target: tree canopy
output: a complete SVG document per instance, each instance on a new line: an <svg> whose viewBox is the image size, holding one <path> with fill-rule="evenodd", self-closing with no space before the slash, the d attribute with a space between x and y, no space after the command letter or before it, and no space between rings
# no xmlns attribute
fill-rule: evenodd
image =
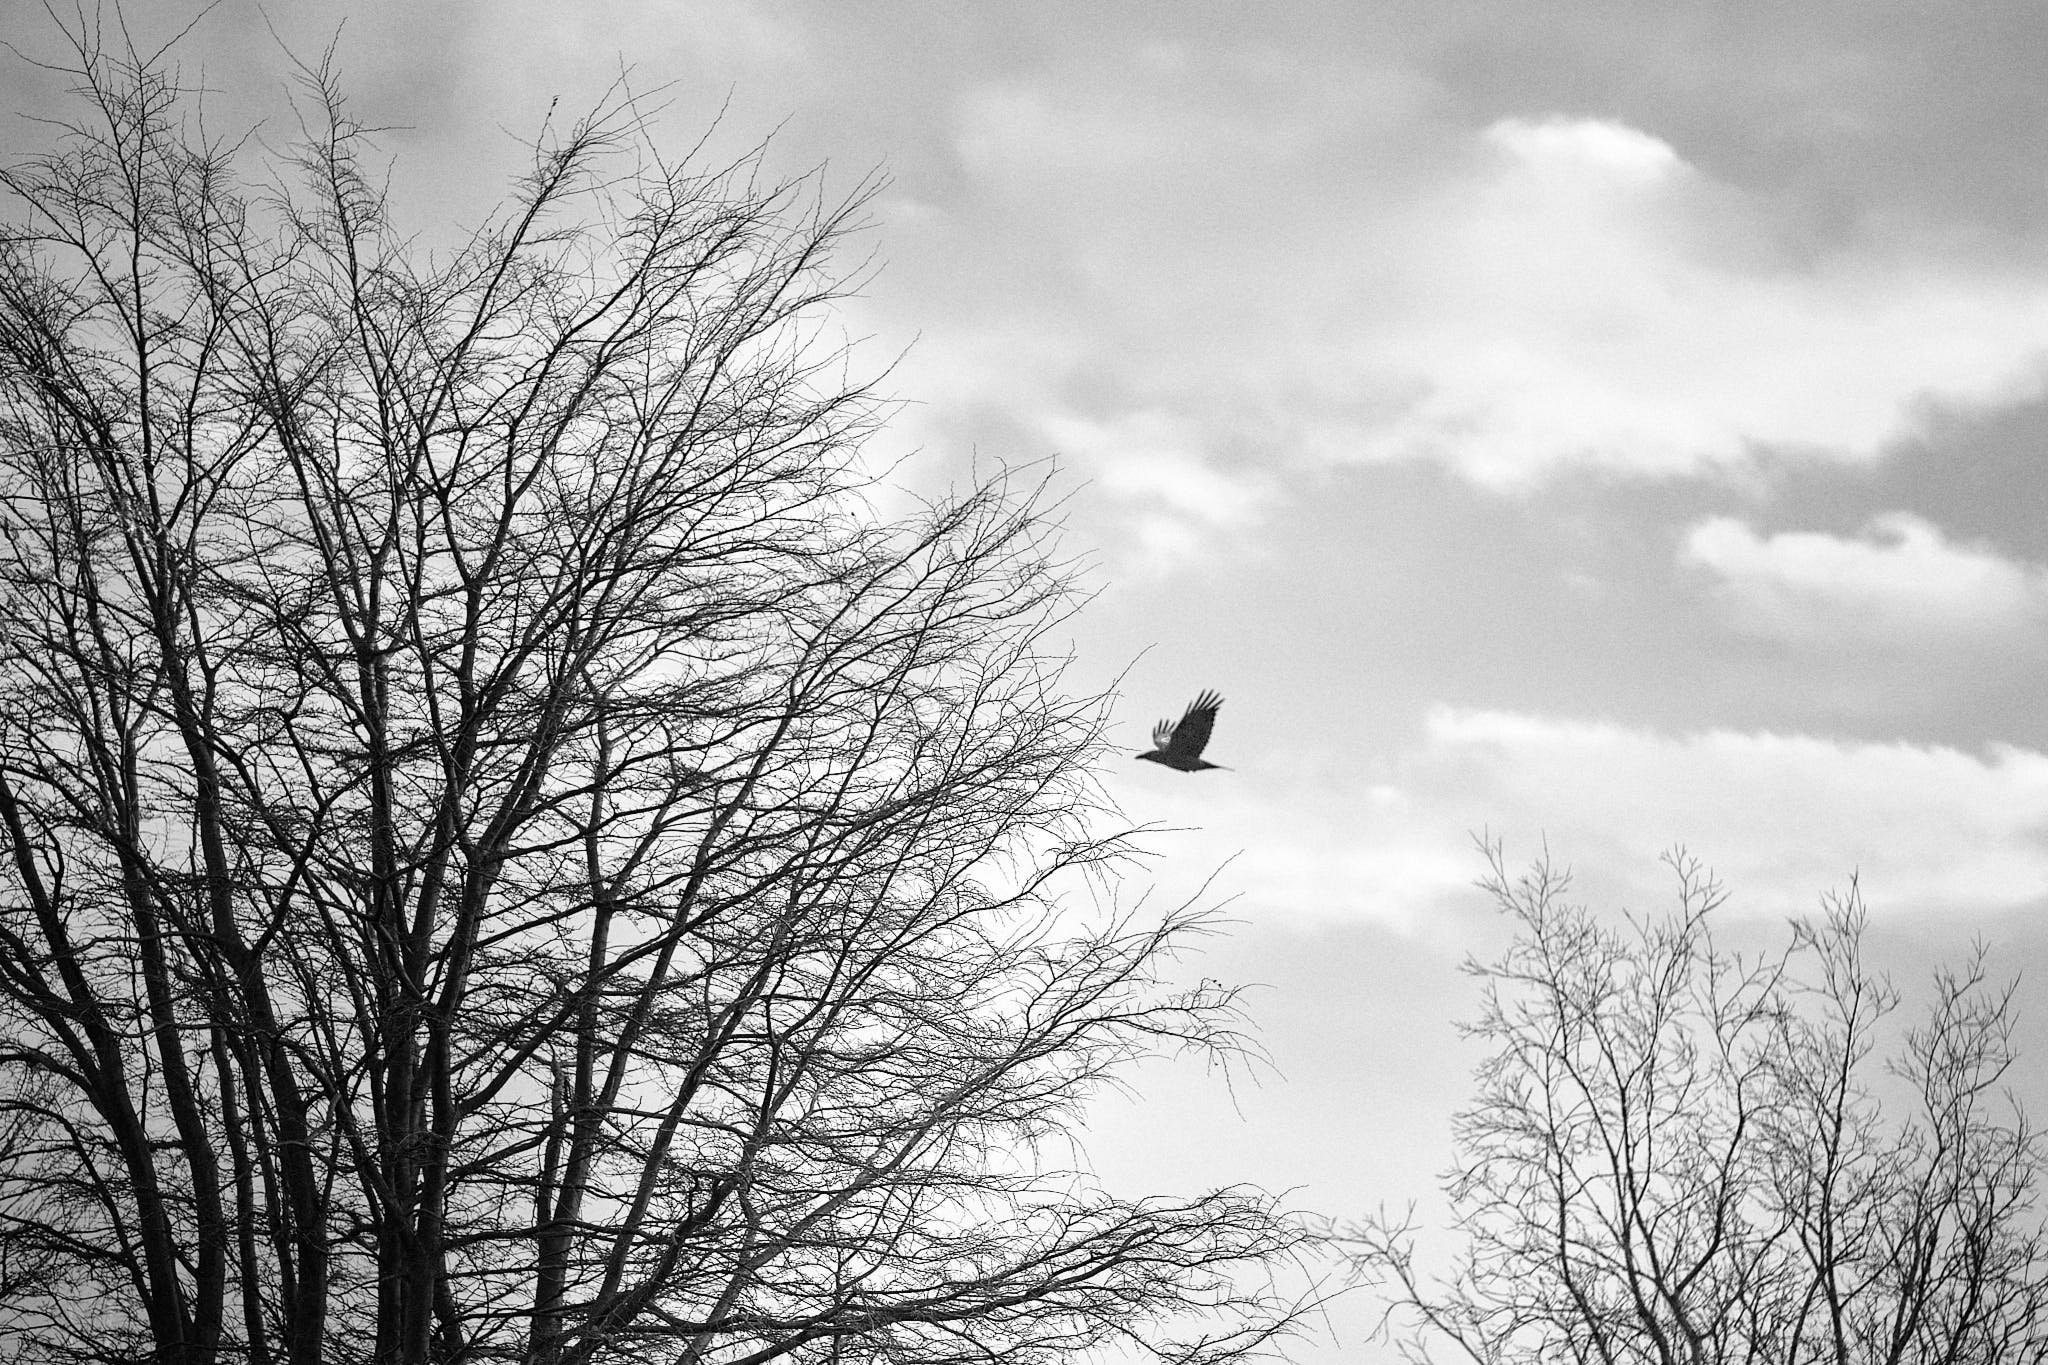
<svg viewBox="0 0 2048 1365"><path fill-rule="evenodd" d="M1118 909L1113 871L1130 846L1091 778L1103 749L1103 699L1068 690L1047 635L1078 600L1039 491L998 480L886 521L872 511L859 450L883 411L827 324L869 188L835 201L749 157L716 168L664 159L628 96L544 134L502 206L454 252L427 253L392 218L370 145L327 61L302 68L296 151L248 178L254 144L205 139L165 61L73 31L77 117L0 182L0 1331L21 1361L1049 1361L1112 1346L1184 1361L1228 1360L1264 1343L1294 1311L1266 1274L1302 1234L1261 1191L1120 1199L1059 1158L1079 1105L1130 1061L1158 1050L1237 1048L1235 995L1160 986L1157 965L1202 917Z"/></svg>
<svg viewBox="0 0 2048 1365"><path fill-rule="evenodd" d="M1513 877L1493 845L1489 889L1516 932L1498 959L1470 964L1485 993L1468 1033L1487 1048L1473 1100L1456 1121L1456 1158L1444 1181L1454 1253L1433 1272L1410 1218L1380 1214L1349 1230L1356 1267L1386 1295L1408 1358L1509 1362L1831 1365L2048 1361L2048 1222L2039 1203L2048 1147L2003 1085L2015 1063L2013 987L1990 976L1984 956L1936 972L1925 1018L1900 1028L1901 993L1864 960L1864 903L1854 885L1774 953L1742 957L1721 946L1713 925L1725 893L1693 858L1672 855L1680 889L1675 910L1617 923L1567 899L1568 877L1547 862Z"/></svg>

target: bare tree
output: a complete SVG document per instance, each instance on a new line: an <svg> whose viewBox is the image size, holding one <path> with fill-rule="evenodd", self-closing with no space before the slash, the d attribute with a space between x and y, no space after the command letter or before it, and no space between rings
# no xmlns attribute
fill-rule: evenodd
<svg viewBox="0 0 2048 1365"><path fill-rule="evenodd" d="M1045 635L1076 603L1038 492L991 484L882 525L862 501L858 448L879 410L818 311L846 286L831 260L865 202L764 176L758 155L709 173L663 161L626 97L543 139L503 211L446 259L430 260L395 229L328 61L303 70L303 137L288 186L255 193L234 175L238 146L200 140L162 57L72 31L79 116L48 153L0 172L9 203L0 275L0 1333L18 1361L1049 1361L1108 1346L1193 1362L1236 1359L1284 1328L1293 1310L1265 1273L1302 1235L1259 1191L1118 1200L1059 1159L1078 1105L1129 1061L1159 1050L1238 1048L1234 995L1162 988L1156 966L1202 917L1117 911L1112 868L1129 849L1090 777L1103 755L1101 698L1067 696Z"/></svg>
<svg viewBox="0 0 2048 1365"><path fill-rule="evenodd" d="M1415 1218L1379 1215L1349 1230L1357 1272L1383 1289L1409 1359L1465 1358L1478 1362L1838 1365L2048 1361L2048 1234L2039 1205L2044 1145L2000 1083L2013 1064L2013 988L1989 979L1981 949L1963 970L1938 972L1925 1022L1898 1026L1899 994L1862 961L1863 906L1854 884L1775 956L1749 961L1718 948L1711 923L1723 892L1690 857L1673 854L1680 899L1674 914L1613 925L1564 900L1568 880L1546 862L1513 879L1491 845L1489 890L1518 933L1499 960L1467 966L1485 985L1481 1013L1466 1031L1488 1047L1473 1103L1456 1122L1456 1161L1445 1182L1456 1252L1441 1275L1419 1269Z"/></svg>

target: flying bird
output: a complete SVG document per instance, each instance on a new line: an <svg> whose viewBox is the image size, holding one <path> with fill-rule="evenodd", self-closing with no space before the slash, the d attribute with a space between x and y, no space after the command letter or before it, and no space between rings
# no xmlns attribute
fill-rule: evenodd
<svg viewBox="0 0 2048 1365"><path fill-rule="evenodd" d="M1212 690L1204 690L1189 707L1177 725L1162 719L1153 729L1154 750L1136 755L1138 759L1156 762L1183 772L1192 772L1223 767L1203 760L1200 756L1209 741L1222 698Z"/></svg>

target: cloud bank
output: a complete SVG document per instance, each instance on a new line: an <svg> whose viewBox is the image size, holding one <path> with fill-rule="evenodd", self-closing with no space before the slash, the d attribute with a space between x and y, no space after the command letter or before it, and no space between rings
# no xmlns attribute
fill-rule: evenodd
<svg viewBox="0 0 2048 1365"><path fill-rule="evenodd" d="M1869 459L1914 427L1926 403L1991 404L2019 401L2040 392L2039 359L2048 345L2048 277L2017 279L1940 243L1872 231L1848 249L1814 261L1795 258L1779 242L1770 203L1706 175L1653 135L1602 119L1503 119L1484 130L1466 176L1430 197L1408 216L1405 252L1421 305L1385 326L1361 359L1409 378L1416 401L1360 447L1373 457L1437 457L1485 485L1514 487L1566 465L1594 465L1637 476L1685 474L1744 463L1767 447L1853 460Z"/></svg>
<svg viewBox="0 0 2048 1365"><path fill-rule="evenodd" d="M1796 241L1789 207L1769 193L1718 180L1656 134L1612 120L1537 114L1458 129L1416 81L1367 69L1349 75L1379 97L1345 103L1319 78L1286 92L1276 76L1207 55L1208 67L1159 61L1122 71L1115 100L1076 71L968 94L954 108L963 189L956 226L1016 243L1008 257L1037 280L1023 309L966 320L929 340L948 354L947 400L1009 412L1014 427L1095 472L1129 514L1192 529L1187 545L1266 497L1250 470L1394 460L1432 460L1487 488L1514 492L1572 468L1650 479L1746 471L1767 451L1861 463L1918 430L1931 405L1980 410L2039 396L2048 341L2048 270L2007 267L1965 240L1875 218L1818 255ZM1143 479L1106 476L1128 460L1155 460L1162 442L1206 476L1241 484L1244 496L1168 504Z"/></svg>
<svg viewBox="0 0 2048 1365"><path fill-rule="evenodd" d="M1740 519L1716 516L1693 526L1681 549L1680 560L1711 574L1715 598L1732 625L1752 634L1824 643L1849 637L1898 640L2003 635L2032 628L2048 606L2048 569L2016 563L1985 548L1953 543L1933 524L1909 513L1895 512L1874 518L1858 537L1842 537L1816 532L1782 532L1763 537Z"/></svg>
<svg viewBox="0 0 2048 1365"><path fill-rule="evenodd" d="M1533 856L1542 844L1575 869L1587 898L1604 911L1664 905L1673 887L1658 855L1680 844L1712 868L1732 893L1729 913L1777 916L1812 911L1821 896L1859 875L1873 915L1982 916L2048 902L2048 754L2004 745L1977 754L1939 745L1846 742L1808 735L1716 730L1676 736L1597 721L1442 707L1429 713L1421 741L1399 756L1386 780L1324 790L1286 806L1256 791L1165 789L1173 811L1203 832L1180 852L1217 857L1244 848L1224 882L1244 889L1251 912L1368 919L1419 934L1457 907L1481 903L1470 884L1483 869L1471 841L1483 829L1505 840L1511 861Z"/></svg>

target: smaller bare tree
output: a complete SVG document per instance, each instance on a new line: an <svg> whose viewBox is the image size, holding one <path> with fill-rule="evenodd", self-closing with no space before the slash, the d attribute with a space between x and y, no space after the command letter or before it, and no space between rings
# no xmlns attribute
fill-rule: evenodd
<svg viewBox="0 0 2048 1365"><path fill-rule="evenodd" d="M1356 1272L1389 1295L1388 1326L1411 1361L1541 1362L1778 1363L2021 1362L2048 1360L2048 1233L2038 1204L2044 1145L2003 1083L2014 1061L2014 987L1990 979L1982 946L1962 968L1937 971L1928 1015L1915 1027L1899 1025L1900 994L1863 959L1865 909L1855 882L1773 956L1749 960L1717 946L1712 922L1724 892L1692 857L1671 854L1680 894L1674 913L1614 925L1565 900L1569 878L1546 861L1515 878L1490 844L1487 889L1518 933L1499 960L1467 966L1485 985L1479 1017L1465 1031L1489 1046L1473 1103L1456 1120L1456 1159L1443 1185L1460 1249L1440 1275L1418 1268L1416 1217L1372 1216L1347 1233Z"/></svg>

